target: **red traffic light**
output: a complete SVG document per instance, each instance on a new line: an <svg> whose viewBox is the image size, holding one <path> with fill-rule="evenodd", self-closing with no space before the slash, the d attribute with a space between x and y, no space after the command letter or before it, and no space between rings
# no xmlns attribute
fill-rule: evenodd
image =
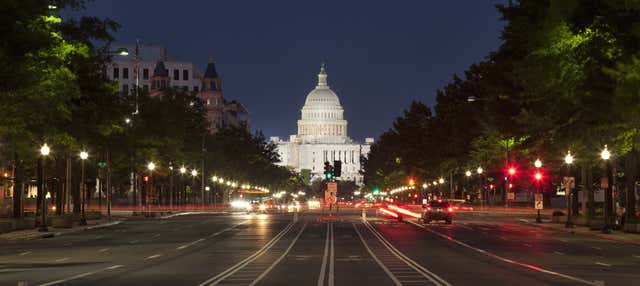
<svg viewBox="0 0 640 286"><path fill-rule="evenodd" d="M412 178L410 178L408 182L409 186L414 186L415 184L415 180Z"/></svg>
<svg viewBox="0 0 640 286"><path fill-rule="evenodd" d="M144 182L148 182L149 180L149 176L143 176L143 180Z"/></svg>
<svg viewBox="0 0 640 286"><path fill-rule="evenodd" d="M489 184L491 185L489 186L492 191L494 189L494 185L493 184Z"/></svg>
<svg viewBox="0 0 640 286"><path fill-rule="evenodd" d="M534 178L538 181L542 180L542 174L540 172L536 172L534 176Z"/></svg>
<svg viewBox="0 0 640 286"><path fill-rule="evenodd" d="M516 173L516 169L514 167L510 167L508 170L509 175L515 175Z"/></svg>
<svg viewBox="0 0 640 286"><path fill-rule="evenodd" d="M509 183L508 186L509 189L512 189L513 188L513 184L511 183Z"/></svg>

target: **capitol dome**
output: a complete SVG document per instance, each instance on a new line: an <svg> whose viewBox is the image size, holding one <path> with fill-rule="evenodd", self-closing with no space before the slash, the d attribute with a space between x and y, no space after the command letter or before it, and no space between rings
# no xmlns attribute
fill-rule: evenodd
<svg viewBox="0 0 640 286"><path fill-rule="evenodd" d="M305 139L315 140L331 138L339 140L346 140L347 136L347 122L343 117L344 112L339 99L335 92L331 90L327 83L327 75L324 64L322 64L318 76L318 85L306 96L305 104L301 111L301 118L298 122L298 136Z"/></svg>

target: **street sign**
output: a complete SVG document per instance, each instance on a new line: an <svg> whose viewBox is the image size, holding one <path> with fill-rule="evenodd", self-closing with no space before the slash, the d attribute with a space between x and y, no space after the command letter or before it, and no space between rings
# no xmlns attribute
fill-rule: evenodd
<svg viewBox="0 0 640 286"><path fill-rule="evenodd" d="M513 192L507 192L507 200L511 200L511 201L515 200L515 193Z"/></svg>
<svg viewBox="0 0 640 286"><path fill-rule="evenodd" d="M337 199L337 183L335 182L328 182L327 185L327 189L325 192L325 203L330 204L336 203Z"/></svg>
<svg viewBox="0 0 640 286"><path fill-rule="evenodd" d="M537 210L542 210L543 208L543 195L541 194L534 194L535 208Z"/></svg>
<svg viewBox="0 0 640 286"><path fill-rule="evenodd" d="M575 177L563 177L562 185L565 186L565 190L567 188L575 188Z"/></svg>

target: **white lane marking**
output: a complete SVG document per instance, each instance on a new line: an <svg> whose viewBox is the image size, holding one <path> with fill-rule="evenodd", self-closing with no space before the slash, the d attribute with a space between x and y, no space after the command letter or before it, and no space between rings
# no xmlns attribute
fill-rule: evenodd
<svg viewBox="0 0 640 286"><path fill-rule="evenodd" d="M105 271L110 270L112 270L123 267L123 265L115 265L108 267L89 272L87 272L76 275L66 278L53 281L37 285L38 286L47 286L59 284L78 279L92 275Z"/></svg>
<svg viewBox="0 0 640 286"><path fill-rule="evenodd" d="M636 258L640 258L640 255L632 255L632 257Z"/></svg>
<svg viewBox="0 0 640 286"><path fill-rule="evenodd" d="M522 244L526 247L530 247L528 248L534 247L530 244Z"/></svg>
<svg viewBox="0 0 640 286"><path fill-rule="evenodd" d="M54 260L54 262L61 262L69 260L69 258L61 258Z"/></svg>
<svg viewBox="0 0 640 286"><path fill-rule="evenodd" d="M103 253L101 252L105 252L109 251L109 248L104 248L97 251L99 252Z"/></svg>
<svg viewBox="0 0 640 286"><path fill-rule="evenodd" d="M96 240L99 239L103 238L105 236L101 235L99 235L95 237Z"/></svg>
<svg viewBox="0 0 640 286"><path fill-rule="evenodd" d="M307 225L307 222L305 222L300 230L288 247L279 258L275 261L263 272L248 286L254 286L261 280L277 265L286 257L293 247L305 229ZM329 280L330 284L330 286L334 286L331 284L331 280Z"/></svg>
<svg viewBox="0 0 640 286"><path fill-rule="evenodd" d="M134 244L139 242L139 240L134 240L129 242L131 243L129 244Z"/></svg>
<svg viewBox="0 0 640 286"><path fill-rule="evenodd" d="M556 240L566 243L567 243L570 241L566 239L556 238Z"/></svg>
<svg viewBox="0 0 640 286"><path fill-rule="evenodd" d="M249 222L250 221L246 220L244 221L239 223L231 226L227 228L214 233L208 236L211 237L209 238L217 236L225 232L232 230L241 225L245 224Z"/></svg>
<svg viewBox="0 0 640 286"><path fill-rule="evenodd" d="M21 253L20 252L19 256L23 256L27 255L31 253L31 251L26 251Z"/></svg>
<svg viewBox="0 0 640 286"><path fill-rule="evenodd" d="M332 221L331 224L331 234L330 249L329 270L328 282L328 286L334 286L335 277L334 274L335 251L334 250L334 225Z"/></svg>
<svg viewBox="0 0 640 286"><path fill-rule="evenodd" d="M155 238L160 236L160 233L158 233L154 235L153 234L152 238Z"/></svg>
<svg viewBox="0 0 640 286"><path fill-rule="evenodd" d="M247 265L261 256L265 253L287 233L293 226L295 222L291 222L279 233L275 236L261 248L253 254L234 265L228 268L224 271L214 276L199 284L197 286L212 285L216 285L228 277L232 275Z"/></svg>
<svg viewBox="0 0 640 286"><path fill-rule="evenodd" d="M602 248L593 246L589 248L597 250L602 250Z"/></svg>
<svg viewBox="0 0 640 286"><path fill-rule="evenodd" d="M163 256L160 254L154 254L156 255L152 255L145 258L145 260L149 260L157 258Z"/></svg>
<svg viewBox="0 0 640 286"><path fill-rule="evenodd" d="M599 262L595 262L596 265L605 266L605 267L609 267L612 265L610 264Z"/></svg>
<svg viewBox="0 0 640 286"><path fill-rule="evenodd" d="M324 282L327 263L329 249L330 225L330 221L328 224L327 222L327 227L325 241L324 250L323 254L321 267L320 272L318 279L317 286L324 286Z"/></svg>
<svg viewBox="0 0 640 286"><path fill-rule="evenodd" d="M390 271L379 259L373 252L369 247L360 232L357 228L354 222L352 224L358 236L369 254L383 270L394 283L397 286L402 286L402 284L394 274L390 272Z"/></svg>
<svg viewBox="0 0 640 286"><path fill-rule="evenodd" d="M430 271L405 255L394 246L377 230L370 224L365 220L363 223L370 231L373 235L377 237L380 242L395 256L400 260L433 283L434 284L439 286L440 285L453 286L442 278L436 274ZM415 222L409 222L417 225Z"/></svg>
<svg viewBox="0 0 640 286"><path fill-rule="evenodd" d="M201 238L201 239L196 240L192 242L188 243L184 245L182 245L176 248L177 250L181 250L189 247L205 240L206 240L205 238Z"/></svg>
<svg viewBox="0 0 640 286"><path fill-rule="evenodd" d="M565 253L558 251L554 251L555 254L560 255L565 255Z"/></svg>
<svg viewBox="0 0 640 286"><path fill-rule="evenodd" d="M530 222L526 219L517 219L522 222L526 223Z"/></svg>
<svg viewBox="0 0 640 286"><path fill-rule="evenodd" d="M596 286L602 285L596 281L590 281L586 280L576 277L545 269L540 267L525 263L512 260L472 246L461 241L457 240L452 237L433 230L424 227L424 226L408 221L414 225L424 229L427 231L444 239L452 242L469 249L479 252L496 259L510 264L516 265L532 270L560 277L577 282L589 285Z"/></svg>

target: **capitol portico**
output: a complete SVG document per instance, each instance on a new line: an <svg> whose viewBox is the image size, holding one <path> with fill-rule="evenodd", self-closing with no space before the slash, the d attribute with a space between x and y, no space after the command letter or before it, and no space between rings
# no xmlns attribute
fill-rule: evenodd
<svg viewBox="0 0 640 286"><path fill-rule="evenodd" d="M357 143L347 136L348 124L344 117L344 110L337 95L330 88L327 83L327 74L323 63L318 76L318 85L307 95L305 103L301 111L301 119L297 121L298 135L290 135L289 142L273 136L270 140L277 145L281 161L280 165L288 166L299 172L306 170L310 171L312 179L322 178L324 170L324 162L342 161L342 180L354 180L358 185L362 185L362 176L359 172L361 167L360 157L368 155L373 138L366 138L364 144Z"/></svg>

